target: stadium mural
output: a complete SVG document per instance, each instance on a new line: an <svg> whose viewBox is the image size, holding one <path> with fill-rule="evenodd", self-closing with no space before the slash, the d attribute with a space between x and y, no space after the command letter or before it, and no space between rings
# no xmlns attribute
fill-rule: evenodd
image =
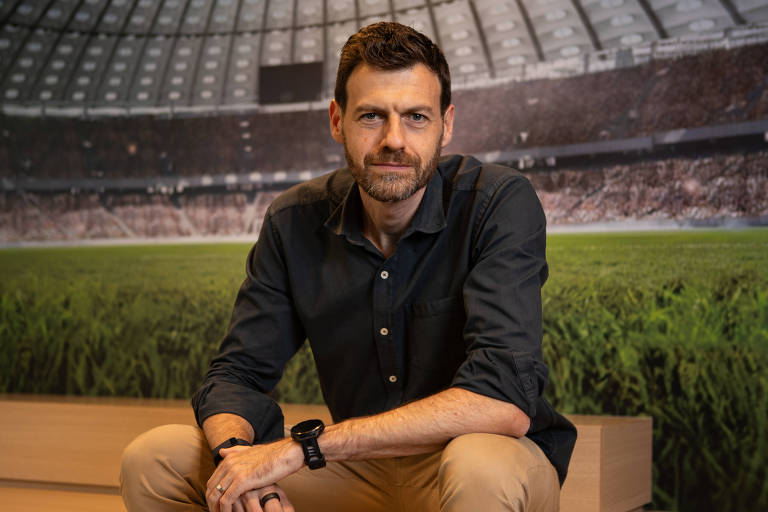
<svg viewBox="0 0 768 512"><path fill-rule="evenodd" d="M768 146L768 5L748 0L481 0L433 1L97 0L87 2L7 0L0 3L0 242L0 392L187 398L198 383L225 329L249 245L258 235L265 209L281 190L344 165L343 151L328 134L327 111L341 44L361 26L383 19L410 24L439 42L451 66L457 130L447 150L518 167L533 183L548 215L551 277L544 289L545 354L554 375L550 397L566 413L648 415L654 418L654 506L667 510L768 510L768 230ZM282 401L322 403L310 350L303 348L292 361L273 396ZM667 228L748 227L752 229L688 230Z"/></svg>

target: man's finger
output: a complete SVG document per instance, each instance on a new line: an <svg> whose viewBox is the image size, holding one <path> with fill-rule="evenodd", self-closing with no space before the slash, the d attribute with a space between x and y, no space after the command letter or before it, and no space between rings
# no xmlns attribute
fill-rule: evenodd
<svg viewBox="0 0 768 512"><path fill-rule="evenodd" d="M265 512L283 512L282 502L281 501L282 497L275 489L268 492L263 493L260 499L260 503L264 503L262 510ZM270 497L267 501L263 501L265 497Z"/></svg>
<svg viewBox="0 0 768 512"><path fill-rule="evenodd" d="M223 461L214 471L207 483L207 493L211 493L213 495L219 494L220 495L224 493L228 487L228 483L223 481L228 472Z"/></svg>
<svg viewBox="0 0 768 512"><path fill-rule="evenodd" d="M209 497L216 497L220 496L221 492L215 488L219 483L216 473L209 478L206 487L206 498L209 499ZM209 507L211 506L210 500L208 503Z"/></svg>
<svg viewBox="0 0 768 512"><path fill-rule="evenodd" d="M230 454L239 452L240 451L244 451L249 449L252 447L248 446L238 445L239 446L235 446L228 448L227 448L220 450L220 456L224 459Z"/></svg>
<svg viewBox="0 0 768 512"><path fill-rule="evenodd" d="M285 512L295 512L295 510L288 498L282 489L278 487L278 493L280 494L282 511Z"/></svg>
<svg viewBox="0 0 768 512"><path fill-rule="evenodd" d="M247 481L239 476L235 476L235 479L225 486L225 491L222 495L219 501L219 506L220 512L232 512L231 508L234 503L240 500L240 497L251 489L252 487L249 488Z"/></svg>
<svg viewBox="0 0 768 512"><path fill-rule="evenodd" d="M232 506L239 501L239 494L231 493L233 492L226 491L219 500L219 512L233 512Z"/></svg>
<svg viewBox="0 0 768 512"><path fill-rule="evenodd" d="M228 486L222 482L212 485L209 481L209 485L206 492L206 499L210 512L231 512L224 508L221 500L228 488Z"/></svg>
<svg viewBox="0 0 768 512"><path fill-rule="evenodd" d="M215 469L207 483L207 490L211 492L214 496L218 492L219 495L224 494L231 484L232 480L231 472L232 472L230 461L226 461L226 456L233 454L248 448L244 446L240 446L222 450L220 452L224 458L220 464Z"/></svg>
<svg viewBox="0 0 768 512"><path fill-rule="evenodd" d="M242 502L242 499L235 501L232 506L232 511L235 512L246 512L247 509L245 507Z"/></svg>
<svg viewBox="0 0 768 512"><path fill-rule="evenodd" d="M208 489L206 492L206 501L210 512L219 512L218 503L218 499L221 497L217 490L213 489L214 490Z"/></svg>
<svg viewBox="0 0 768 512"><path fill-rule="evenodd" d="M248 512L262 512L259 502L259 493L256 491L250 491L241 496L241 501L244 505L245 511Z"/></svg>
<svg viewBox="0 0 768 512"><path fill-rule="evenodd" d="M284 512L284 508L282 507L282 503L277 499L272 499L266 502L262 512Z"/></svg>

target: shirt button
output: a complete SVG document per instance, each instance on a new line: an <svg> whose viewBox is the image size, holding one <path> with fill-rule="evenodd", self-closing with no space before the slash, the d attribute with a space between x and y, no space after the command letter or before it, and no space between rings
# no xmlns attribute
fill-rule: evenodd
<svg viewBox="0 0 768 512"><path fill-rule="evenodd" d="M384 270L385 271L381 271L380 275L381 279L385 279L384 280L388 279L389 275L388 271Z"/></svg>
<svg viewBox="0 0 768 512"><path fill-rule="evenodd" d="M384 336L388 335L388 329L386 328L382 328L380 329L380 333L383 337Z"/></svg>
<svg viewBox="0 0 768 512"><path fill-rule="evenodd" d="M394 383L397 381L397 376L393 375L392 375L390 376L389 377L389 382Z"/></svg>

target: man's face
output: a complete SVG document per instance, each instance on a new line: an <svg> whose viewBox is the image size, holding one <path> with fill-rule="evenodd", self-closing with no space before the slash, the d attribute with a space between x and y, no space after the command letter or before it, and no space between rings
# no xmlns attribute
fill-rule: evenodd
<svg viewBox="0 0 768 512"><path fill-rule="evenodd" d="M354 69L347 82L347 105L343 112L334 99L330 105L331 131L335 141L343 144L349 169L362 190L376 200L389 203L405 200L424 187L435 172L440 151L451 140L453 121L453 104L440 116L440 84L437 76L421 63L406 69L388 71L362 64Z"/></svg>

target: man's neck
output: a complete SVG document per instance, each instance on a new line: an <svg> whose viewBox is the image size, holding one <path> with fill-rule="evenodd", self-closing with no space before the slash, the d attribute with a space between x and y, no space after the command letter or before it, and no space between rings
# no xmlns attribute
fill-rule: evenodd
<svg viewBox="0 0 768 512"><path fill-rule="evenodd" d="M410 224L416 212L426 189L422 188L405 200L391 203L386 203L375 200L360 188L360 194L363 207L363 234L387 259L393 254L400 238Z"/></svg>

